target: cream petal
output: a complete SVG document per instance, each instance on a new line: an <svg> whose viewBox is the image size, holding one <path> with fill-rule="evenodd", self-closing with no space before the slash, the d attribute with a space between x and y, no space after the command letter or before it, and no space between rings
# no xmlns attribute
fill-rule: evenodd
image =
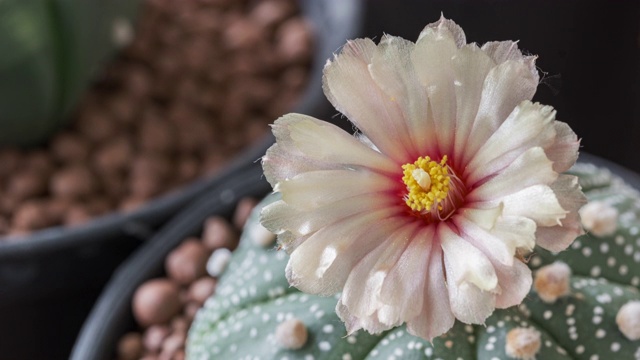
<svg viewBox="0 0 640 360"><path fill-rule="evenodd" d="M378 334L384 331L388 330L392 327L381 323L378 320L377 314L366 317L358 317L351 314L348 308L343 304L341 299L339 299L335 309L338 316L345 324L348 336L363 328L370 333L374 334Z"/></svg>
<svg viewBox="0 0 640 360"><path fill-rule="evenodd" d="M365 167L384 172L394 172L398 170L396 164L382 154L366 146L352 136L335 125L302 114L287 114L276 120L273 125L273 131L280 145L293 147L309 158L320 161L351 166Z"/></svg>
<svg viewBox="0 0 640 360"><path fill-rule="evenodd" d="M523 101L532 99L537 87L539 79L533 58L518 60L508 60L492 68L487 75L483 84L482 95L472 131L473 135L469 140L464 154L463 163L467 161L501 125L518 105Z"/></svg>
<svg viewBox="0 0 640 360"><path fill-rule="evenodd" d="M372 316L387 304L394 306L398 305L383 296L382 288L389 273L401 259L412 239L418 226L417 222L399 229L375 249L370 252L358 262L350 273L344 287L340 300L353 316L363 318ZM387 325L398 325L397 322L389 323L379 318L380 322Z"/></svg>
<svg viewBox="0 0 640 360"><path fill-rule="evenodd" d="M292 252L286 268L286 275L289 283L304 292L328 296L337 293L342 289L353 266L386 239L407 221L404 217L394 218L388 209L382 209L366 214L349 217L338 223L322 228L302 243Z"/></svg>
<svg viewBox="0 0 640 360"><path fill-rule="evenodd" d="M520 216L501 216L490 233L498 238L502 239L512 251L512 255L518 249L522 249L526 251L531 251L535 247L537 226L534 220Z"/></svg>
<svg viewBox="0 0 640 360"><path fill-rule="evenodd" d="M503 209L503 204L500 204L494 207L484 208L476 208L468 207L462 208L458 210L461 215L473 222L484 229L489 230L493 229L498 219L502 215Z"/></svg>
<svg viewBox="0 0 640 360"><path fill-rule="evenodd" d="M482 324L495 308L495 293L498 283L497 276L491 263L481 251L472 246L452 231L447 223L441 223L438 227L438 237L441 242L447 281L447 287L451 309L456 318L465 323Z"/></svg>
<svg viewBox="0 0 640 360"><path fill-rule="evenodd" d="M454 160L463 158L463 154L475 120L482 95L483 84L488 73L495 64L483 51L478 48L476 44L468 44L459 49L452 60L454 76L456 108L455 148L451 158Z"/></svg>
<svg viewBox="0 0 640 360"><path fill-rule="evenodd" d="M546 185L533 185L517 192L506 196L500 200L504 205L503 214L507 216L521 216L534 220L538 226L553 226L561 224L561 220L565 218L568 212L561 205L552 188ZM489 202L490 205L496 205L492 202Z"/></svg>
<svg viewBox="0 0 640 360"><path fill-rule="evenodd" d="M324 169L338 169L343 167L339 164L322 161L314 160L306 156L296 149L286 145L276 143L270 147L262 158L262 164L265 177L272 187L276 187L277 183L285 179L293 177L301 173Z"/></svg>
<svg viewBox="0 0 640 360"><path fill-rule="evenodd" d="M468 185L473 186L479 181L502 170L510 164L525 151L534 146L539 146L543 147L552 143L556 135L553 123L556 111L551 107L525 101L518 105L504 122L478 151L474 153L473 157L467 166L467 172L464 179ZM474 131L474 138L477 136Z"/></svg>
<svg viewBox="0 0 640 360"><path fill-rule="evenodd" d="M569 175L560 175L557 181L550 185L556 196L560 204L568 213L566 217L561 220L561 225L549 227L538 227L536 234L537 238L537 244L546 249L554 252L558 252L567 248L576 238L584 233L579 217L578 210L587 202L586 198L582 192L577 177Z"/></svg>
<svg viewBox="0 0 640 360"><path fill-rule="evenodd" d="M570 167L574 165L578 157L578 152L580 144L580 141L569 125L563 122L557 121L554 124L556 132L556 137L554 142L552 145L545 148L546 155L553 163L553 170L560 173L567 171Z"/></svg>
<svg viewBox="0 0 640 360"><path fill-rule="evenodd" d="M392 190L398 187L397 181L386 176L365 170L321 170L299 174L290 179L281 181L274 187L274 191L282 193L282 199L288 204L301 210L309 210L347 198L363 194L373 194Z"/></svg>
<svg viewBox="0 0 640 360"><path fill-rule="evenodd" d="M403 213L402 205L396 204L397 200L392 197L378 194L363 194L356 196L348 197L327 205L306 211L302 211L281 200L268 205L264 207L261 213L261 222L264 227L277 234L288 231L296 235L307 235L341 220L347 217L368 212L372 209L378 209L385 208L390 211L395 208L397 213Z"/></svg>
<svg viewBox="0 0 640 360"><path fill-rule="evenodd" d="M428 275L428 265L435 234L435 226L422 227L419 233L412 237L408 246L398 261L388 273L382 286L380 295L384 303L388 305L379 312L381 322L388 324L398 324L415 317L423 310L423 294Z"/></svg>
<svg viewBox="0 0 640 360"><path fill-rule="evenodd" d="M418 79L426 89L429 99L429 107L434 123L434 131L438 132L436 138L440 153L430 155L435 158L451 152L454 140L456 119L456 105L453 64L451 60L456 53L458 48L456 42L455 34L451 32L446 22L439 21L436 25L427 26L421 34L412 54L412 59Z"/></svg>
<svg viewBox="0 0 640 360"><path fill-rule="evenodd" d="M503 264L512 265L515 249L505 239L495 236L489 232L463 216L457 215L450 219L456 226L461 236L469 245L483 253L486 258L494 258ZM486 287L485 290L489 290L493 287Z"/></svg>
<svg viewBox="0 0 640 360"><path fill-rule="evenodd" d="M496 64L500 64L506 61L511 60L522 60L523 56L521 52L518 48L517 41L491 41L493 42L488 42L482 45L482 49Z"/></svg>
<svg viewBox="0 0 640 360"><path fill-rule="evenodd" d="M376 51L376 45L369 39L358 39L347 42L340 54L336 55L332 61L328 61L324 68L323 85L324 93L337 110L345 115L373 142L380 151L398 162L404 161L408 156L405 144L411 144L411 139L406 122L402 120L402 112L398 103L384 93L372 78L369 70L369 66Z"/></svg>
<svg viewBox="0 0 640 360"><path fill-rule="evenodd" d="M484 253L469 242L468 239L463 238L450 229L449 224L445 222L439 224L438 231L438 237L440 240L444 255L447 283L450 287L455 285L456 287L464 283L472 284L473 286L483 290L488 291L495 289L497 285L497 277L490 261Z"/></svg>
<svg viewBox="0 0 640 360"><path fill-rule="evenodd" d="M483 184L471 191L467 196L468 201L480 201L490 199L495 199L515 192L523 188L539 184L550 184L556 180L559 175L553 169L553 164L547 157L544 150L540 147L533 147L523 153L504 169L495 176Z"/></svg>
<svg viewBox="0 0 640 360"><path fill-rule="evenodd" d="M427 273L427 278L423 293L422 308L420 314L407 322L407 328L408 332L414 335L419 336L430 341L434 338L441 335L450 329L454 325L455 317L451 311L443 268L442 250L439 246L434 246L431 251Z"/></svg>
<svg viewBox="0 0 640 360"><path fill-rule="evenodd" d="M439 20L433 23L427 25L421 32L419 36L419 40L426 36L429 36L435 33L436 35L444 33L452 38L456 46L459 48L466 44L466 36L462 28L458 25L451 19L446 19L442 14Z"/></svg>
<svg viewBox="0 0 640 360"><path fill-rule="evenodd" d="M512 266L506 266L497 262L493 263L498 277L501 291L497 295L495 304L496 308L506 308L520 304L531 289L532 279L531 270L519 260L515 260Z"/></svg>
<svg viewBox="0 0 640 360"><path fill-rule="evenodd" d="M430 145L435 143L435 134L433 120L429 118L427 95L425 88L419 82L411 58L415 44L399 37L384 34L374 54L369 69L372 77L386 95L398 104L409 129L410 135L413 141L411 156L416 158L426 153L431 153Z"/></svg>

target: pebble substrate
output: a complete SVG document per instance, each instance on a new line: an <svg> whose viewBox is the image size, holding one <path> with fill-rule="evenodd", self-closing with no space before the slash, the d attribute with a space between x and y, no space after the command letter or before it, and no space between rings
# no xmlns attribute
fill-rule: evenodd
<svg viewBox="0 0 640 360"><path fill-rule="evenodd" d="M268 125L290 108L306 84L313 46L311 30L306 20L300 16L295 0L145 0L134 36L118 57L108 65L103 77L89 89L77 109L71 126L54 135L45 145L31 149L4 148L0 150L0 235L21 235L50 226L83 224L90 219L116 210L127 211L135 209L151 199L188 183L199 177L217 172L241 150L266 134Z"/></svg>

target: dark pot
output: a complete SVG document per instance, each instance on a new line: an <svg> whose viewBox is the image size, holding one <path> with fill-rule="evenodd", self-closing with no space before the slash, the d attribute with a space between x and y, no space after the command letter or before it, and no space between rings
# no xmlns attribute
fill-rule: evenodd
<svg viewBox="0 0 640 360"><path fill-rule="evenodd" d="M196 233L201 225L196 216L228 213L239 196L264 195L269 189L260 177L261 169L257 161L274 141L272 136L266 136L263 140L240 155L215 177L200 180L187 187L150 202L137 211L125 214L117 213L99 218L82 227L74 228L57 227L38 232L21 242L0 243L0 316L3 320L0 326L0 348L5 359L49 359L66 358L77 332L95 300L116 267L135 249L152 236L155 229L196 199L203 200L183 212L152 240L148 247L158 248L157 262L148 258L144 272L141 267L136 277L129 277L128 266L119 271L108 287L121 283L130 283L132 290L143 279L158 271L163 256L186 234ZM329 119L335 112L323 96L321 84L322 70L326 60L348 39L357 37L362 25L363 6L359 0L300 0L302 11L312 24L315 34L315 55L308 86L293 111ZM91 336L91 321L86 327L74 356L79 359L108 358L112 337L102 339L101 333L94 336L97 344L87 347L83 345ZM119 324L124 323L114 307L107 311ZM101 322L106 334L117 334L113 329L106 322ZM91 318L97 317L104 305L98 305ZM149 250L145 249L130 260L130 264ZM123 291L120 296L128 302L130 298ZM252 181L243 181L252 173ZM231 198L220 199L221 193ZM128 306L123 304L124 313Z"/></svg>

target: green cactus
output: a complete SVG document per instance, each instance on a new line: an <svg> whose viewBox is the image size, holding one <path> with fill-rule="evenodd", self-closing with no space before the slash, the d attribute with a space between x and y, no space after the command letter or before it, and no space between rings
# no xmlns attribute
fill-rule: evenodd
<svg viewBox="0 0 640 360"><path fill-rule="evenodd" d="M52 131L61 126L69 117L71 110L102 64L118 47L117 41L113 41L114 27L126 22L132 23L138 9L139 1L119 0L114 1L50 0L0 0L0 144L27 145L41 141Z"/></svg>
<svg viewBox="0 0 640 360"><path fill-rule="evenodd" d="M606 170L579 163L570 172L578 176L589 200L609 203L619 211L618 228L614 234L603 237L582 235L569 250L555 255L537 248L529 263L534 270L558 260L568 263L572 270L569 294L549 303L542 300L534 288L521 306L495 312L486 322L485 326L474 326L457 323L449 332L430 343L407 333L403 326L378 335L372 335L363 331L347 336L344 326L335 314L336 299L304 294L289 286L284 276L287 254L272 247L263 247L254 238L258 232L252 230L259 226L258 211L254 211L243 234L240 246L233 255L232 261L220 280L217 294L210 298L198 314L190 331L187 347L188 359L477 359L508 359L516 356L507 346L507 338L523 330L536 335L535 359L631 359L640 357L640 340L632 341L622 334L615 319L619 309L629 301L640 300L638 286L640 271L640 205L640 195ZM297 350L287 349L277 345L274 335L279 324L290 318L297 318L307 326L308 338L304 346ZM261 205L274 201L276 197L270 196ZM515 358L529 359L535 357L520 356Z"/></svg>

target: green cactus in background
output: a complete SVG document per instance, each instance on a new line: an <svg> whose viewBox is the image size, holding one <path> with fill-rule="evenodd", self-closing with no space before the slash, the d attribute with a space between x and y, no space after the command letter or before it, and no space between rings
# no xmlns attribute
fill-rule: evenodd
<svg viewBox="0 0 640 360"><path fill-rule="evenodd" d="M110 1L88 0L0 0L0 145L27 145L37 143L68 120L71 111L81 95L106 59L116 51L122 43L124 28L131 25L140 3L136 0L116 0Z"/></svg>
<svg viewBox="0 0 640 360"><path fill-rule="evenodd" d="M640 355L640 305L619 317L620 310L625 304L638 305L632 301L640 301L640 195L606 170L599 169L591 165L577 164L571 172L579 177L585 193L591 202L601 202L617 210L617 228L612 234L580 236L570 249L559 254L553 254L537 248L528 264L536 271L536 284L521 306L495 312L486 322L485 326L474 326L457 323L449 332L430 343L407 333L403 326L378 335L372 335L363 331L347 336L344 326L335 313L336 299L304 294L289 285L284 277L287 255L271 246L265 247L259 237L259 211L254 211L245 228L240 245L219 282L217 294L210 298L198 314L190 330L187 349L189 359L401 359L578 359L638 359ZM307 331L300 339L290 336L300 346L284 346L276 334L281 324L290 319L300 320ZM565 269L566 289L550 298L538 280L545 272L556 272L552 278L561 278ZM271 195L257 209L276 199ZM569 265L553 265L557 260ZM552 290L559 290L558 284L552 284ZM620 323L620 317L630 327Z"/></svg>

